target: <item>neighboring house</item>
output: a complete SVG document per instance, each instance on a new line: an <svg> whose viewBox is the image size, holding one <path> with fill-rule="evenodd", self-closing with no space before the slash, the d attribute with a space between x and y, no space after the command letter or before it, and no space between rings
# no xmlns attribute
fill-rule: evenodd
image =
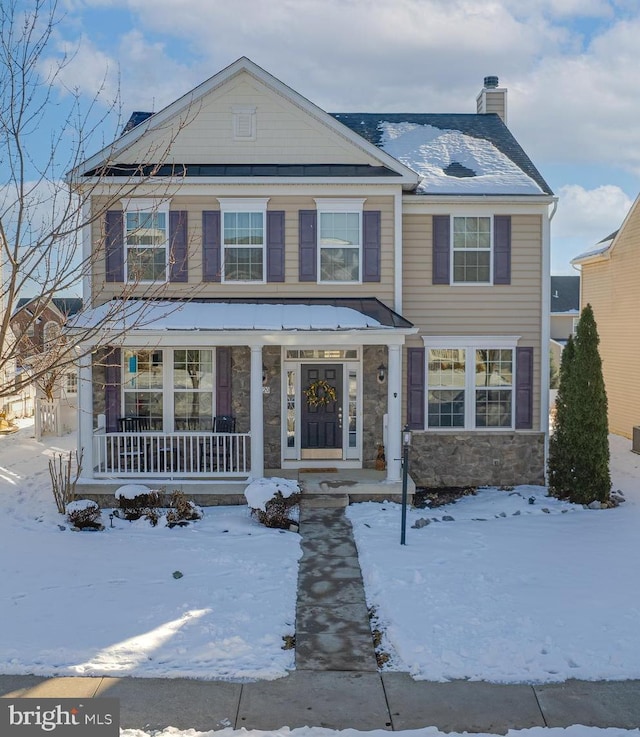
<svg viewBox="0 0 640 737"><path fill-rule="evenodd" d="M556 370L560 367L562 351L569 336L574 334L580 312L580 276L551 276L550 289L550 351Z"/></svg>
<svg viewBox="0 0 640 737"><path fill-rule="evenodd" d="M629 438L633 435L633 428L640 425L640 326L638 319L640 307L640 196L629 211L620 229L603 239L591 250L573 259L572 264L579 267L581 272L581 306L592 305L600 339L599 349L608 401L608 419L610 432Z"/></svg>
<svg viewBox="0 0 640 737"><path fill-rule="evenodd" d="M486 78L474 114L328 114L244 57L157 113L136 113L117 143L91 157L69 176L72 186L90 193L93 222L85 231L84 253L95 265L85 284L87 309L75 328L102 326L103 343L81 366L79 443L84 449L84 480L107 490L129 478L175 487L190 479L192 493L211 491L221 480L262 476L266 470L374 468L379 443L385 442L388 481L400 480L401 431L406 422L413 431L410 472L418 484L441 487L494 483L543 483L548 410L549 280L549 214L553 193L505 125L506 93L494 76Z"/></svg>
<svg viewBox="0 0 640 737"><path fill-rule="evenodd" d="M76 363L70 360L61 337L63 327L68 319L78 313L82 307L82 298L58 298L46 299L34 297L19 299L14 312L11 317L11 326L16 339L16 369L18 377L35 373L40 374L36 379L22 388L22 395L60 402L60 418L66 428L74 428L77 423L77 395L78 371Z"/></svg>

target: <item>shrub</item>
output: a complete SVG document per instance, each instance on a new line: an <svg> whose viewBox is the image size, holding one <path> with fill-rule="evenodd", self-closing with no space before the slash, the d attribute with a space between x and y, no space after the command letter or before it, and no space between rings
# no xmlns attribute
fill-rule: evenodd
<svg viewBox="0 0 640 737"><path fill-rule="evenodd" d="M275 477L257 479L247 486L244 493L252 514L263 524L268 527L283 529L298 529L298 507L301 495L299 486L295 481Z"/></svg>
<svg viewBox="0 0 640 737"><path fill-rule="evenodd" d="M170 503L171 508L167 513L166 517L167 525L171 528L175 526L183 526L193 521L203 518L203 510L186 497L184 493L176 490L172 493Z"/></svg>
<svg viewBox="0 0 640 737"><path fill-rule="evenodd" d="M118 489L115 494L121 512L121 516L125 519L131 521L144 517L154 526L158 523L159 515L157 508L160 504L160 491L152 490L145 486L132 484L123 486Z"/></svg>
<svg viewBox="0 0 640 737"><path fill-rule="evenodd" d="M101 522L101 513L98 504L93 500L77 500L67 504L66 509L67 519L72 526L80 530L87 529L99 530L104 528Z"/></svg>

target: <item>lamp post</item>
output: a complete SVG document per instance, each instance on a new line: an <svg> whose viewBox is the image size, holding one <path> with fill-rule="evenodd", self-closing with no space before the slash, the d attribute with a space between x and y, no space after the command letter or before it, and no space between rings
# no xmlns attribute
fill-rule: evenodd
<svg viewBox="0 0 640 737"><path fill-rule="evenodd" d="M407 501L408 468L409 450L411 444L412 434L408 426L406 424L402 433L402 444L403 448L402 461L402 507L401 530L401 545L406 545L406 523Z"/></svg>

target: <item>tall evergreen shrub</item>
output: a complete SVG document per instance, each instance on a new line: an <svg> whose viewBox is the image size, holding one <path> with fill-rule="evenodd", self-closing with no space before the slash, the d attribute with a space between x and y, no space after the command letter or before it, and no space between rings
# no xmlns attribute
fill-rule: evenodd
<svg viewBox="0 0 640 737"><path fill-rule="evenodd" d="M563 353L558 394L556 428L550 441L549 456L549 483L550 493L561 498L567 498L573 502L587 504L597 500L602 502L609 500L610 488L607 401L600 356L598 349L599 339L592 308L588 304L583 310L577 327L575 341L569 341Z"/></svg>

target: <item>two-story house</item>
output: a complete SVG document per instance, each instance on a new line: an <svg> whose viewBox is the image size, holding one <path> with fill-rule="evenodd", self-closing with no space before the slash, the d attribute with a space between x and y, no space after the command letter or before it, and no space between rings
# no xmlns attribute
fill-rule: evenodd
<svg viewBox="0 0 640 737"><path fill-rule="evenodd" d="M230 479L239 483L271 471L373 469L379 445L385 444L387 483L400 481L401 431L406 422L413 431L411 474L419 485L543 483L548 409L549 233L551 190L506 127L506 91L490 76L477 98L477 112L466 114L328 114L244 57L154 115L136 112L122 137L71 172L70 183L88 198L84 253L94 264L85 286L86 311L77 326L101 326L101 345L81 364L79 442L85 453L83 481L107 490L132 478L209 494Z"/></svg>

